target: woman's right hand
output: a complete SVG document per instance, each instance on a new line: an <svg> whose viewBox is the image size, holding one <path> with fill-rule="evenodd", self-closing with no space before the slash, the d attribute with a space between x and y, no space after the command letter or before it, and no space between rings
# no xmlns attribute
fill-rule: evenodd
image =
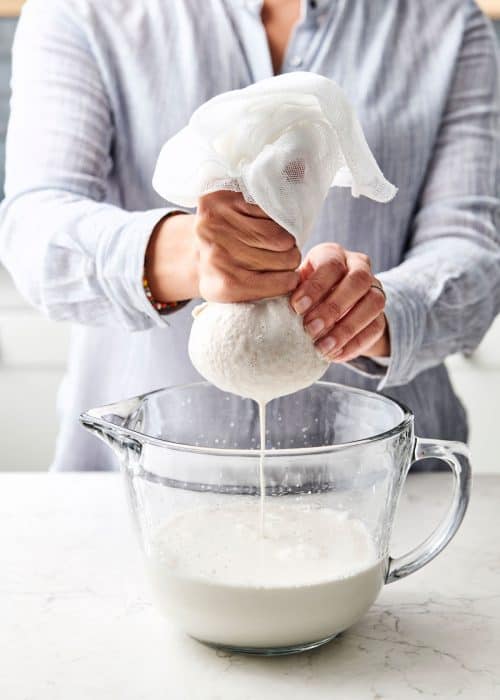
<svg viewBox="0 0 500 700"><path fill-rule="evenodd" d="M301 258L294 237L270 218L257 206L246 202L240 192L218 191L201 197L196 215L172 215L162 220L153 232L146 255L146 274L153 296L159 301L176 301L200 296L209 301L228 302L248 301L287 294L295 289L301 278L297 271Z"/></svg>

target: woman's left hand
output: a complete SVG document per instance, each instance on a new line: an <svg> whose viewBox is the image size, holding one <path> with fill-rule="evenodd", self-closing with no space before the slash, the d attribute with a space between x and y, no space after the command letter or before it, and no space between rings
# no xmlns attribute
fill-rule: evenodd
<svg viewBox="0 0 500 700"><path fill-rule="evenodd" d="M390 355L390 341L387 321L384 313L385 297L381 283L373 276L369 257L362 253L349 251L334 243L325 243L314 247L306 257L300 269L301 282L290 298L295 311L303 316L305 328L314 340L316 345L330 362L347 362L359 356L386 357Z"/></svg>

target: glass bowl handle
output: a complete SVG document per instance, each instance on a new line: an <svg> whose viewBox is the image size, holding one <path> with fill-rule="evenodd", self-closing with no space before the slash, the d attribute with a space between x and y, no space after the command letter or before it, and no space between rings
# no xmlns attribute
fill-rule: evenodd
<svg viewBox="0 0 500 700"><path fill-rule="evenodd" d="M386 583L390 583L409 575L424 566L439 554L447 545L456 533L464 517L469 502L471 478L470 459L470 450L464 443L416 438L415 460L427 458L436 458L446 463L452 471L454 478L453 495L452 502L447 514L442 522L424 542L403 556L395 558L389 557L388 568ZM456 455L461 455L464 459L460 462Z"/></svg>

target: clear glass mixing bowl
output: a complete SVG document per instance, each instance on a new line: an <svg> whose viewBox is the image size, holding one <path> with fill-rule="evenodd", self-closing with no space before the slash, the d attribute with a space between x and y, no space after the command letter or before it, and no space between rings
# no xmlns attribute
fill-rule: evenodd
<svg viewBox="0 0 500 700"><path fill-rule="evenodd" d="M258 535L260 511L258 407L251 401L221 392L206 382L169 388L100 408L90 410L81 417L83 425L109 444L119 457L158 606L191 636L209 644L251 653L274 654L301 652L326 642L354 623L370 608L383 584L393 582L424 566L448 544L460 525L468 505L470 478L468 447L461 443L414 438L412 413L397 402L374 393L320 381L304 391L275 400L268 405L265 462L265 513L279 503L280 510L293 509L294 528L300 533L303 508L349 513L348 517L362 521L376 548L377 566L372 569L370 581L349 579L330 590L304 586L246 588L234 581L233 571L215 587L206 580L174 575L178 557L187 555L179 541L176 552L158 563L158 532L169 534L168 523L179 517L206 508L232 513L253 508L255 512L255 531ZM414 550L396 560L389 555L391 531L399 496L412 461L428 458L443 460L455 476L450 512L432 535ZM325 550L335 566L335 546ZM298 549L290 548L289 557L297 556ZM307 568L308 553L301 552ZM229 515L228 530L234 526Z"/></svg>

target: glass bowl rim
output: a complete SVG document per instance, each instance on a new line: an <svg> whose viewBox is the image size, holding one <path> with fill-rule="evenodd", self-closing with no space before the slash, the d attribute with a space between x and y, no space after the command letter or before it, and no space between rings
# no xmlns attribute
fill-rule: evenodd
<svg viewBox="0 0 500 700"><path fill-rule="evenodd" d="M375 397L398 406L403 411L403 418L397 425L373 436L347 442L311 447L289 448L273 448L262 451L257 447L249 449L204 447L175 442L154 437L113 423L96 414L115 408L123 404L135 402L138 406L144 400L157 394L175 390L189 389L193 387L210 386L217 390L213 385L206 381L198 381L176 385L168 386L127 399L86 411L80 415L80 420L85 427L92 429L100 426L106 428L106 432L114 436L127 438L142 445L146 444L171 450L223 457L245 457L258 458L261 453L270 458L282 456L301 456L341 451L363 445L381 442L392 438L401 433L407 428L413 424L414 414L404 404L393 398L367 390L327 381L316 381L309 388L316 386L323 386L339 389L364 396Z"/></svg>

